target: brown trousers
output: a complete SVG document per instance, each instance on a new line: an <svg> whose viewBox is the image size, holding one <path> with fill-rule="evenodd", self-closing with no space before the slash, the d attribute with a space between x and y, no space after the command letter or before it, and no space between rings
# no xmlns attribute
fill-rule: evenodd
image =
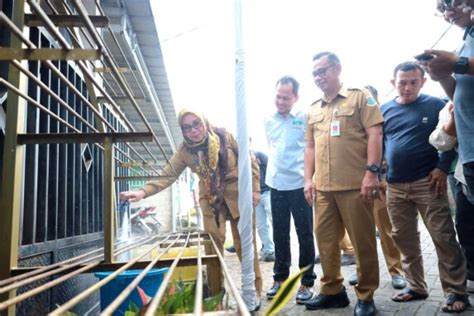
<svg viewBox="0 0 474 316"><path fill-rule="evenodd" d="M433 241L438 258L438 267L441 284L445 294L449 293L466 294L466 269L465 258L456 239L453 221L451 217L446 193L438 197L429 189L430 183L429 177L409 183L389 183L387 190L387 205L392 226L392 236L402 255L402 266L410 288L420 294L429 294L424 276L423 262L418 225L418 214L420 214Z"/></svg>
<svg viewBox="0 0 474 316"><path fill-rule="evenodd" d="M355 252L347 231L346 231L343 238L340 242L339 245L343 253L343 254L347 255L351 255L351 256L355 255Z"/></svg>
<svg viewBox="0 0 474 316"><path fill-rule="evenodd" d="M222 211L221 211L219 220L220 224L217 226L214 215L207 206L206 203L201 202L201 206L203 210L203 216L204 230L210 234L211 234L215 241L218 249L224 255L224 246L226 234L226 220ZM260 296L262 291L262 276L258 259L258 255L256 241L256 235L255 212L253 214L253 228L254 260L255 284L257 296ZM241 241L238 229L239 218L234 219L230 216L230 225L235 249L240 262L242 257L242 250ZM226 205L222 208L225 209Z"/></svg>
<svg viewBox="0 0 474 316"><path fill-rule="evenodd" d="M357 265L358 283L355 287L357 297L362 300L372 300L375 291L379 284L379 274L375 234L375 228L372 205L364 203L360 197L359 190L329 192L317 191L315 213L315 233L320 255L323 274L321 281L321 294L333 295L339 293L343 286L343 279L340 269L340 243L343 238L346 230L354 247Z"/></svg>
<svg viewBox="0 0 474 316"><path fill-rule="evenodd" d="M396 246L391 236L392 227L386 205L385 195L381 194L381 200L377 199L374 202L374 216L375 224L379 232L382 250L388 271L391 276L403 275L403 272L401 264L401 257L400 252ZM354 255L354 250L347 232L347 230L343 239L339 244L344 254L350 255Z"/></svg>
<svg viewBox="0 0 474 316"><path fill-rule="evenodd" d="M384 257L388 271L391 276L403 275L403 272L401 264L401 257L400 252L392 238L392 227L388 213L386 202L386 196L382 192L381 199L376 199L374 203L374 215L375 223L379 233L381 245Z"/></svg>

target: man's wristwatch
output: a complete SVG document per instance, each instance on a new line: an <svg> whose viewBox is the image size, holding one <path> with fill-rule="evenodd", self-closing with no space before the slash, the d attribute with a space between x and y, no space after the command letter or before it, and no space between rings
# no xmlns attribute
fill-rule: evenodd
<svg viewBox="0 0 474 316"><path fill-rule="evenodd" d="M454 67L454 73L459 74L465 74L468 72L469 64L469 59L466 57L459 57L459 58Z"/></svg>
<svg viewBox="0 0 474 316"><path fill-rule="evenodd" d="M380 174L381 172L381 168L380 166L375 164L370 164L372 165L367 165L367 168L366 169L371 172L376 174Z"/></svg>

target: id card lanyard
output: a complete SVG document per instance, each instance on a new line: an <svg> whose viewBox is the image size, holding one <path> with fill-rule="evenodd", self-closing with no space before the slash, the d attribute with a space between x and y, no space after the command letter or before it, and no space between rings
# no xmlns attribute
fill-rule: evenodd
<svg viewBox="0 0 474 316"><path fill-rule="evenodd" d="M333 137L339 137L341 134L340 125L340 121L336 119L337 116L339 112L338 108L333 109L332 118L330 125L330 136Z"/></svg>

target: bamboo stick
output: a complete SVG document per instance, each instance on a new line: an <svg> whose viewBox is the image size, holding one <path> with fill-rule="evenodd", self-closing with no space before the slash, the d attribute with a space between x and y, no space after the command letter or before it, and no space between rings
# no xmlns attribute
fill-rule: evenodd
<svg viewBox="0 0 474 316"><path fill-rule="evenodd" d="M197 269L195 299L194 306L193 311L194 309L194 315L201 315L202 313L203 286L202 266L201 249L201 234L202 233L198 232L198 236L197 257Z"/></svg>
<svg viewBox="0 0 474 316"><path fill-rule="evenodd" d="M104 311L102 311L101 315L111 315L130 294L138 285L141 281L147 274L156 264L161 258L175 243L179 239L175 239L159 256L152 261L147 266L116 298L112 303L110 303Z"/></svg>
<svg viewBox="0 0 474 316"><path fill-rule="evenodd" d="M140 256L130 261L126 264L112 273L108 276L73 298L62 305L47 315L56 316L61 315L76 305L81 301L103 286L108 283L122 272L124 271L144 257L150 253L155 248L159 247L160 241L148 249Z"/></svg>
<svg viewBox="0 0 474 316"><path fill-rule="evenodd" d="M230 288L230 291L233 295L237 303L238 308L241 315L250 316L250 313L243 300L233 281L227 268L225 265L224 259L222 255L218 249L213 237L209 234L210 239L216 250L216 253L218 257L221 264L221 267L223 271L224 277L228 284Z"/></svg>
<svg viewBox="0 0 474 316"><path fill-rule="evenodd" d="M148 308L145 314L145 316L154 316L158 308L158 305L162 298L173 273L186 247L189 240L190 236L191 233L188 232L186 239L185 245L183 246L170 267L168 271L168 272L164 278L160 287L155 295L149 304Z"/></svg>

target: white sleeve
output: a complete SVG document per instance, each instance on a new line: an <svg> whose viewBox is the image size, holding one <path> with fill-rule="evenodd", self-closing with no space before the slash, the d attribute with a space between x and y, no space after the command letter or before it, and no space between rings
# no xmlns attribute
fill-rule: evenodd
<svg viewBox="0 0 474 316"><path fill-rule="evenodd" d="M449 135L443 130L443 126L447 123L450 118L450 114L448 108L448 104L439 112L439 120L436 128L431 134L429 138L429 143L438 150L443 152L451 150L455 148L457 144L457 137Z"/></svg>

